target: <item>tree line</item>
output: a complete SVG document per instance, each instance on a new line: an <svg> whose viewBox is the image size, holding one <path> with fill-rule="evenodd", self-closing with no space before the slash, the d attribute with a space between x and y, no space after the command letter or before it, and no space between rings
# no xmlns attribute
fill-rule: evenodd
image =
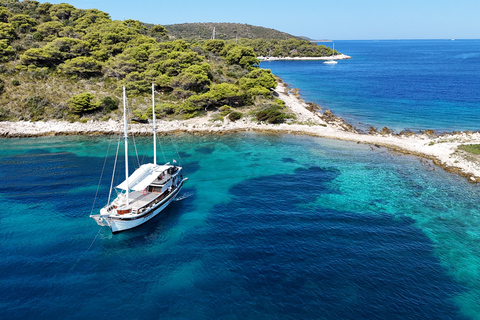
<svg viewBox="0 0 480 320"><path fill-rule="evenodd" d="M307 40L290 38L286 40L268 39L240 39L236 42L240 45L247 46L253 48L257 56L270 57L318 57L329 56L334 53L332 49L323 45L318 45ZM340 54L336 51L335 49L335 54Z"/></svg>

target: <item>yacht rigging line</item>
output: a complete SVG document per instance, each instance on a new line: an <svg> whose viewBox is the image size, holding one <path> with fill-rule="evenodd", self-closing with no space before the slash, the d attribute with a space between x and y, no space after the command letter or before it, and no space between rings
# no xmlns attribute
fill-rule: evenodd
<svg viewBox="0 0 480 320"><path fill-rule="evenodd" d="M108 155L112 140L113 139L110 139L106 154L104 161L104 162L102 170L99 181L94 199L91 210L90 215L93 213L94 208L98 194L100 186L104 171L107 159L108 159Z"/></svg>
<svg viewBox="0 0 480 320"><path fill-rule="evenodd" d="M120 140L121 136L119 136L118 141L117 148L114 165L112 177L111 181L111 185L110 187L108 199L107 203L110 203L111 195L112 192L115 175L115 171L117 162L118 154L120 146Z"/></svg>
<svg viewBox="0 0 480 320"><path fill-rule="evenodd" d="M164 160L165 164L167 161L163 148L161 141L160 140L162 139L158 139L158 143L160 147Z"/></svg>
<svg viewBox="0 0 480 320"><path fill-rule="evenodd" d="M80 260L84 258L84 257L91 248L95 242L103 228L101 227L100 227L97 233L87 249L82 255L82 256L78 258L74 265L68 270L67 274L74 270L74 269L78 264Z"/></svg>
<svg viewBox="0 0 480 320"><path fill-rule="evenodd" d="M135 137L133 133L131 134L133 141L134 147L137 160L138 167L137 168L141 166L140 163L138 155L138 153Z"/></svg>
<svg viewBox="0 0 480 320"><path fill-rule="evenodd" d="M173 146L174 147L177 154L179 160L179 164L182 163L182 159L179 153L177 146L171 136L170 139ZM187 169L186 171L184 166L184 169L183 169L186 175L187 175Z"/></svg>

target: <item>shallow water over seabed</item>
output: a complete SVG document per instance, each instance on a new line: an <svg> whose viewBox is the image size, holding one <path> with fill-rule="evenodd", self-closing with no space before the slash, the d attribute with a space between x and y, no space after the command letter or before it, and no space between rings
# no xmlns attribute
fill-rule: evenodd
<svg viewBox="0 0 480 320"><path fill-rule="evenodd" d="M201 319L223 318L276 319L320 318L331 319L476 319L479 313L480 228L478 187L438 169L434 171L414 157L393 155L385 149L371 150L368 146L311 137L241 133L227 136L192 136L160 137L166 161L178 160L190 178L183 192L193 194L184 200L175 202L158 217L139 228L112 236L108 228L100 228L89 217L110 140L106 137L58 137L0 140L0 195L4 208L0 214L0 282L2 286L0 304L5 318L81 318L120 317L124 318ZM98 211L107 198L117 140L112 142L93 212ZM151 161L150 139L138 138L139 163ZM131 164L138 160L132 153Z"/></svg>

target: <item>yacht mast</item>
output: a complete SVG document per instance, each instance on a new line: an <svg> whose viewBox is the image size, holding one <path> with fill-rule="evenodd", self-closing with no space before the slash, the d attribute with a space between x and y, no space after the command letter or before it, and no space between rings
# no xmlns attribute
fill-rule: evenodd
<svg viewBox="0 0 480 320"><path fill-rule="evenodd" d="M154 83L152 83L152 101L153 119L153 148L154 156L153 161L155 166L157 164L156 153L156 121L155 106L154 97L155 99L154 90Z"/></svg>
<svg viewBox="0 0 480 320"><path fill-rule="evenodd" d="M129 174L128 165L128 134L127 130L126 101L126 90L124 85L123 90L123 96L124 116L124 128L125 148L125 165L126 185L126 204L128 207L129 203L129 185L128 178Z"/></svg>

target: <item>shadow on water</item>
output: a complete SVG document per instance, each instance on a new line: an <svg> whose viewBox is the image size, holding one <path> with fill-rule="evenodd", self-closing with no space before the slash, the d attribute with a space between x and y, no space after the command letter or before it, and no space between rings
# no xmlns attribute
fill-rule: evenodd
<svg viewBox="0 0 480 320"><path fill-rule="evenodd" d="M215 150L215 146L211 145L213 146L206 146L194 149L196 153L205 154L212 154Z"/></svg>
<svg viewBox="0 0 480 320"><path fill-rule="evenodd" d="M293 163L296 161L292 158L288 157L284 157L283 159L282 157L282 162L287 163Z"/></svg>
<svg viewBox="0 0 480 320"><path fill-rule="evenodd" d="M195 153L196 152L200 154L208 155L213 153L215 149L215 147L214 145L210 145L208 146L203 146L195 149Z"/></svg>
<svg viewBox="0 0 480 320"><path fill-rule="evenodd" d="M180 157L180 158L184 159L185 158L190 158L191 156L192 155L186 152L180 151L178 153Z"/></svg>
<svg viewBox="0 0 480 320"><path fill-rule="evenodd" d="M201 168L200 163L199 161L194 161L190 162L185 162L182 164L184 171L184 175L186 176L196 173Z"/></svg>
<svg viewBox="0 0 480 320"><path fill-rule="evenodd" d="M193 230L190 237L183 239L178 245L186 250L183 259L198 259L199 253L206 270L199 270L192 289L196 297L202 297L196 306L208 306L200 310L214 318L226 313L240 318L254 315L262 319L299 318L315 319L320 315L325 319L463 319L450 297L465 290L445 274L439 260L434 256L432 242L414 225L416 221L400 214L396 216L385 213L371 214L322 209L315 205L315 199L323 193L339 194L330 184L341 174L337 169L311 167L297 169L293 174L275 175L245 180L230 188L230 202L215 207L209 216L209 227ZM209 304L209 299L215 299L215 308ZM231 309L231 300L235 300L235 310ZM174 300L166 297L166 305ZM204 248L216 248L206 253Z"/></svg>

